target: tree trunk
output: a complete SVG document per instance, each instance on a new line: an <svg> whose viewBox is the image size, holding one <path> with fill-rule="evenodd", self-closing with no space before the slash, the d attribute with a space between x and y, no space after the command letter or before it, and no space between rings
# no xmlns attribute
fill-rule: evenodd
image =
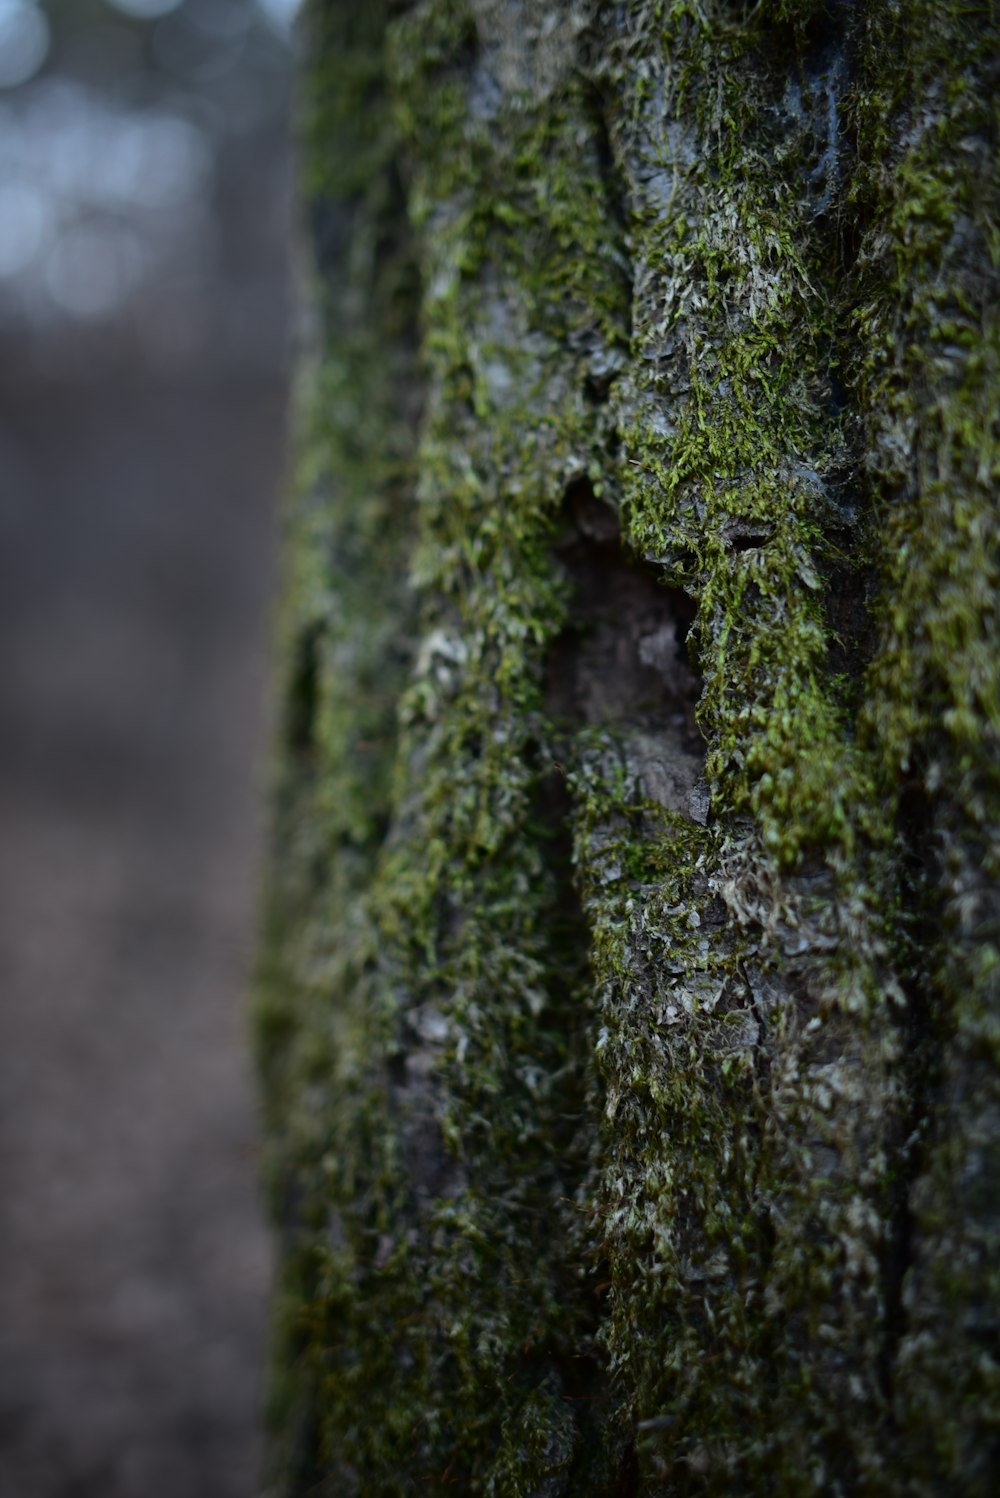
<svg viewBox="0 0 1000 1498"><path fill-rule="evenodd" d="M322 326L302 422L283 628L287 687L268 942L258 1006L276 1214L286 1234L273 1391L276 1491L285 1494L914 1494L992 1494L1000 1433L1000 1194L998 452L997 26L992 5L960 0L419 0L312 0L304 130Z"/></svg>

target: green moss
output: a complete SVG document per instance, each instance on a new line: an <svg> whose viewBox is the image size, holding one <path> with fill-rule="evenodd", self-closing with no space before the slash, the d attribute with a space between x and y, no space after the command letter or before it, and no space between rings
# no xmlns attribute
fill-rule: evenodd
<svg viewBox="0 0 1000 1498"><path fill-rule="evenodd" d="M848 7L674 3L514 14L484 1L430 0L407 9L314 1L306 182L337 255L325 272L324 350L313 379L292 519L283 649L290 668L270 940L260 998L277 1213L288 1230L275 1383L283 1490L399 1494L452 1485L474 1493L879 1493L972 1475L997 1405L990 1366L963 1357L962 1311L995 1294L990 1213L961 1195L987 1181L997 1054L991 894L997 797L995 188L981 75L985 19L967 7ZM566 490L584 485L621 515L624 548L692 600L709 825L652 799L632 723L556 721L545 684L576 607L557 545ZM914 806L933 817L943 857L915 876ZM846 265L843 222L860 228L857 264ZM933 1103L942 1137L925 1141L918 1118ZM968 1224L949 1271L948 1223ZM903 1280L909 1212L921 1235ZM663 754L691 757L660 721Z"/></svg>
<svg viewBox="0 0 1000 1498"><path fill-rule="evenodd" d="M636 321L634 382L628 391L626 505L629 538L639 554L660 558L699 600L697 638L706 687L699 715L709 744L709 774L718 807L756 813L768 848L783 866L793 867L807 847L852 843L857 808L866 802L865 767L853 750L845 701L829 669L830 626L824 614L823 571L844 551L844 534L833 533L825 477L843 461L843 443L828 404L834 266L813 223L816 210L798 175L809 166L816 122L807 96L775 98L771 58L756 48L790 45L765 26L717 31L695 24L682 8L665 34L658 86L673 124L670 136L654 147L625 139L621 148L645 160L651 186L638 190L633 234L638 260L652 272L660 295ZM648 419L655 409L670 411L668 425Z"/></svg>
<svg viewBox="0 0 1000 1498"><path fill-rule="evenodd" d="M864 352L854 366L859 405L865 412L866 463L875 480L881 536L882 593L877 650L869 672L863 728L866 747L927 818L938 848L920 896L939 921L937 941L920 951L921 981L941 1048L931 1081L938 1112L912 1192L917 1247L905 1289L908 1324L897 1355L896 1410L921 1465L921 1491L989 1492L997 1432L998 1386L993 1359L970 1356L969 1342L997 1302L1000 1241L992 1205L995 1158L991 1142L1000 1094L997 1050L991 1044L997 1004L997 799L1000 788L1000 663L996 649L1000 564L996 504L1000 451L996 229L995 89L987 61L997 50L996 21L987 7L915 7L905 35L891 16L871 21L865 40L869 70L886 45L901 47L909 79L889 175L881 154L892 117L885 94L857 97L863 163L858 188L874 206L878 228L862 243L858 271L861 292L855 317Z"/></svg>

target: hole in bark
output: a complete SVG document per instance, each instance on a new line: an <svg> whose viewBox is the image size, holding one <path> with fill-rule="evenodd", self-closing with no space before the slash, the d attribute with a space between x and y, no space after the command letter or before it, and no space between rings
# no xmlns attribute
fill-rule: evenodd
<svg viewBox="0 0 1000 1498"><path fill-rule="evenodd" d="M707 799L703 788L705 747L694 716L701 685L687 658L687 639L697 609L681 590L664 586L650 568L631 559L621 544L618 515L595 494L589 481L581 475L566 490L555 552L573 585L567 625L550 652L545 681L546 713L568 734L585 727L610 727L624 735L627 756L648 797L685 816L703 821Z"/></svg>
<svg viewBox="0 0 1000 1498"><path fill-rule="evenodd" d="M841 415L847 408L849 403L846 388L839 376L832 370L827 370L828 397L827 402L828 407L834 415Z"/></svg>
<svg viewBox="0 0 1000 1498"><path fill-rule="evenodd" d="M810 71L820 71L831 63L833 54L844 46L845 36L856 0L826 0L826 3L806 12L801 21L801 33L803 49L803 64Z"/></svg>
<svg viewBox="0 0 1000 1498"><path fill-rule="evenodd" d="M584 381L584 395L591 404L598 406L606 402L614 379L615 371L609 370L599 374L592 372L588 373Z"/></svg>
<svg viewBox="0 0 1000 1498"><path fill-rule="evenodd" d="M746 532L732 535L728 542L729 550L737 554L741 554L765 546L770 538L767 534Z"/></svg>

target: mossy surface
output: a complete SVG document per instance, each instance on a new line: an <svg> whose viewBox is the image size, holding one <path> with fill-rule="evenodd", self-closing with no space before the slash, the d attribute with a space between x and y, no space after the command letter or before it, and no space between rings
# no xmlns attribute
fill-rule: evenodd
<svg viewBox="0 0 1000 1498"><path fill-rule="evenodd" d="M268 937L258 1002L277 1217L286 1231L274 1378L275 1492L385 1493L987 1493L1000 1420L994 1326L998 1286L997 808L998 786L996 32L990 8L948 3L520 5L501 0L424 0L408 7L311 0L305 179L318 247L319 352L307 376L283 630L287 688Z"/></svg>

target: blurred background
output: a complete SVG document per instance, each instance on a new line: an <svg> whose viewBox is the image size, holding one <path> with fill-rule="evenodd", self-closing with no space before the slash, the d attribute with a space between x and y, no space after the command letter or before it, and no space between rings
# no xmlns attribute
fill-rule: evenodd
<svg viewBox="0 0 1000 1498"><path fill-rule="evenodd" d="M0 1498L245 1498L258 1492L258 1436L270 1251L257 1193L256 1116L247 1045L246 986L252 962L267 740L267 653L275 562L275 511L283 473L288 352L290 207L289 98L294 65L293 0L0 0L0 1217Z"/></svg>

